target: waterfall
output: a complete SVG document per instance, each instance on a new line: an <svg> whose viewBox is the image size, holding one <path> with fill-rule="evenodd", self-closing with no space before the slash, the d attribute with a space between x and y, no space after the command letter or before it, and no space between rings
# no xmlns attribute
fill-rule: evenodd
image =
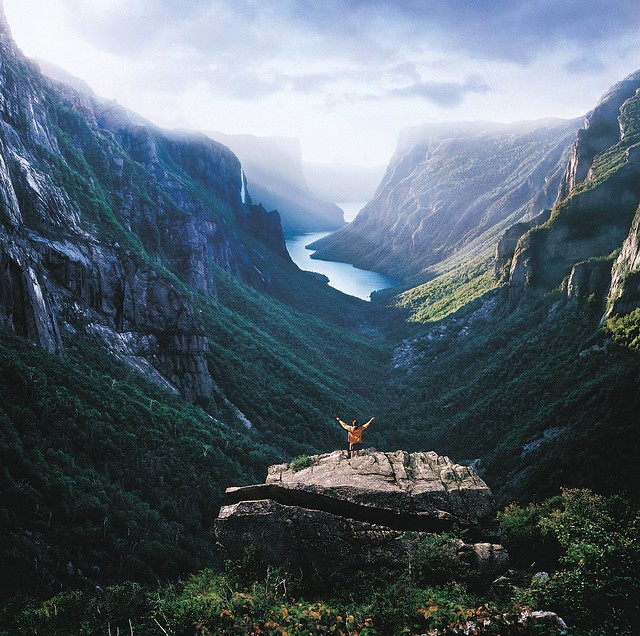
<svg viewBox="0 0 640 636"><path fill-rule="evenodd" d="M243 170L241 166L241 189L240 194L242 203L246 205L246 194L245 179L245 175Z"/></svg>

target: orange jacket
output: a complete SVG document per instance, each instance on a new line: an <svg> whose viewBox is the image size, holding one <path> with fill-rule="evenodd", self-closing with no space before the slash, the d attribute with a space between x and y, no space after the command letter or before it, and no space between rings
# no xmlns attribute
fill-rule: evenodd
<svg viewBox="0 0 640 636"><path fill-rule="evenodd" d="M357 426L349 425L337 418L339 423L344 429L348 431L348 444L358 444L362 442L362 435L364 430L369 427L375 418L371 418L367 423L361 426Z"/></svg>

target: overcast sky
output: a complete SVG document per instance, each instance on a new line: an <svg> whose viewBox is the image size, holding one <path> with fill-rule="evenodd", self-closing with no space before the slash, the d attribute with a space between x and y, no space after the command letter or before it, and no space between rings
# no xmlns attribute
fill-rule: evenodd
<svg viewBox="0 0 640 636"><path fill-rule="evenodd" d="M114 98L161 126L299 137L305 160L373 165L386 164L393 152L399 129L429 121L488 119L502 122L553 116L570 118L585 114L609 86L640 67L640 2L636 0L55 0L4 0L5 10L16 41L27 55L47 59L85 80L101 96Z"/></svg>

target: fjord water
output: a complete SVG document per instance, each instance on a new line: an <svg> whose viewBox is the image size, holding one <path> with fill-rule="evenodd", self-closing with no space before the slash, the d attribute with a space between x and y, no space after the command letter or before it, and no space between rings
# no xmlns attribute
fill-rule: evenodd
<svg viewBox="0 0 640 636"><path fill-rule="evenodd" d="M318 232L309 232L287 235L285 239L287 248L292 259L300 269L321 273L329 278L329 285L345 293L368 301L372 292L398 285L398 281L378 273L357 268L350 264L337 262L313 259L311 257L314 252L305 248L305 246L328 235L331 232L322 231ZM366 202L337 203L345 211L345 220L350 223Z"/></svg>

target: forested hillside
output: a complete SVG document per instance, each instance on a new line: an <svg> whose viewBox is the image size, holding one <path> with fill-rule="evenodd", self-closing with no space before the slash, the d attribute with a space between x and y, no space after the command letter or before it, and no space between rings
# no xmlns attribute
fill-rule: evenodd
<svg viewBox="0 0 640 636"><path fill-rule="evenodd" d="M1 34L1 142L0 322L2 333L0 502L2 507L2 595L24 592L44 594L87 584L175 577L216 560L209 530L227 482L254 479L270 462L340 444L342 439L331 422L333 412L367 413L390 351L370 325L371 305L345 296L293 265L286 252L278 214L252 204L239 161L228 149L198 134L166 132L114 104L43 77L17 50L4 23Z"/></svg>
<svg viewBox="0 0 640 636"><path fill-rule="evenodd" d="M637 590L636 461L640 448L640 338L638 138L640 74L633 74L606 94L575 137L577 122L551 121L504 126L482 124L414 131L400 146L375 199L353 225L324 240L327 251L406 279L404 288L377 294L370 304L342 294L290 262L279 215L254 202L241 163L228 148L197 133L165 131L119 105L45 77L15 46L5 20L0 21L0 557L1 633L105 633L113 627L139 632L279 633L303 625L312 632L374 634L468 627L471 618L519 632L522 607L551 607L568 613L575 626L632 633L638 610L619 590ZM476 468L502 504L519 501L502 512L502 524L521 573L489 593L460 563L452 535L429 538L398 582L354 573L339 592L276 570L256 572L249 553L223 573L211 529L226 487L262 481L268 464L289 461L307 467L310 455L345 446L345 435L334 417L363 419L377 416L364 441L382 450L433 451ZM553 571L546 582L531 584L533 559ZM581 509L593 522L585 533L575 520Z"/></svg>

